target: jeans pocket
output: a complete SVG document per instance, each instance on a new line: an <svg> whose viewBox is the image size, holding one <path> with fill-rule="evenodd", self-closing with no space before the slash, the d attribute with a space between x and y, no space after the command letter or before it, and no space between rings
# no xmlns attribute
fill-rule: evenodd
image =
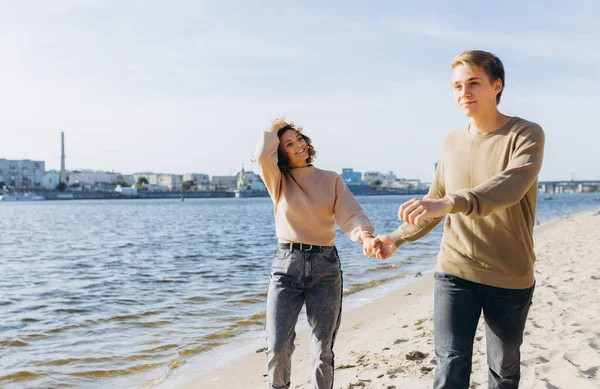
<svg viewBox="0 0 600 389"><path fill-rule="evenodd" d="M284 249L278 248L277 248L275 252L274 257L272 264L272 268L276 268L280 269L285 268L288 266L288 259L290 258L291 252L292 251Z"/></svg>
<svg viewBox="0 0 600 389"><path fill-rule="evenodd" d="M326 260L330 262L337 263L340 261L339 255L336 247L331 247L333 248L328 248L323 250L322 255Z"/></svg>
<svg viewBox="0 0 600 389"><path fill-rule="evenodd" d="M290 255L291 251L286 249L278 248L277 248L274 254L274 259L287 259Z"/></svg>

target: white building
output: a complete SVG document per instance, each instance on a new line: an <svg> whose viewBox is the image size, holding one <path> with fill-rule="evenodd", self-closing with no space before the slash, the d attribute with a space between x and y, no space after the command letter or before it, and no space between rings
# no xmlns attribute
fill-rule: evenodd
<svg viewBox="0 0 600 389"><path fill-rule="evenodd" d="M134 184L137 184L138 180L143 177L144 178L148 181L149 185L151 183L150 180L150 176L157 176L153 173L146 172L148 173L134 173L132 176L134 180ZM157 184L157 180L155 180L154 184Z"/></svg>
<svg viewBox="0 0 600 389"><path fill-rule="evenodd" d="M56 188L60 182L60 172L56 170L51 170L46 172L45 171L44 183L44 187L47 189L51 190L56 189Z"/></svg>
<svg viewBox="0 0 600 389"><path fill-rule="evenodd" d="M159 185L159 180L160 174L150 173L152 174L148 174L147 177L146 177L150 185Z"/></svg>
<svg viewBox="0 0 600 389"><path fill-rule="evenodd" d="M364 173L363 174L363 182L368 184L369 183L375 180L379 180L382 184L386 179L386 175L380 172L366 172Z"/></svg>
<svg viewBox="0 0 600 389"><path fill-rule="evenodd" d="M45 161L19 160L12 160L0 159L0 182L4 182L6 185L16 189L40 189L44 188L45 174Z"/></svg>
<svg viewBox="0 0 600 389"><path fill-rule="evenodd" d="M252 189L253 184L257 181L262 181L260 176L251 171L245 171L243 166L241 170L237 175L237 180L236 185L237 189Z"/></svg>
<svg viewBox="0 0 600 389"><path fill-rule="evenodd" d="M389 183L393 182L397 180L397 177L395 173L391 171L389 171L385 176L385 182L389 182Z"/></svg>
<svg viewBox="0 0 600 389"><path fill-rule="evenodd" d="M188 181L192 181L197 184L207 184L210 182L210 178L208 174L194 173L186 173L185 175L184 173L182 180L183 182Z"/></svg>
<svg viewBox="0 0 600 389"><path fill-rule="evenodd" d="M168 188L169 191L181 191L182 179L182 175L168 174L158 174L158 180L157 184L160 186L164 186Z"/></svg>
<svg viewBox="0 0 600 389"><path fill-rule="evenodd" d="M428 187L429 186L423 184L419 179L409 179L401 178L389 183L385 186L388 186L394 188L401 188L409 190L423 189L427 189Z"/></svg>
<svg viewBox="0 0 600 389"><path fill-rule="evenodd" d="M418 179L405 179L404 181L408 186L409 188L420 189L422 188L422 184L420 180Z"/></svg>
<svg viewBox="0 0 600 389"><path fill-rule="evenodd" d="M216 191L216 185L214 184L197 184L196 187L196 191L200 192L215 191Z"/></svg>
<svg viewBox="0 0 600 389"><path fill-rule="evenodd" d="M67 174L69 186L75 183L86 184L92 187L96 186L98 184L110 184L114 181L123 177L120 173L101 171L90 170L84 169L86 170L75 170L71 171Z"/></svg>
<svg viewBox="0 0 600 389"><path fill-rule="evenodd" d="M136 185L140 177L144 177L148 182L148 190L153 191L180 191L183 177L182 175L169 174L151 173L136 173L132 175L132 176Z"/></svg>
<svg viewBox="0 0 600 389"><path fill-rule="evenodd" d="M235 188L237 181L237 176L212 176L211 179L211 184L213 184L219 187L226 187Z"/></svg>
<svg viewBox="0 0 600 389"><path fill-rule="evenodd" d="M123 179L130 185L134 185L136 184L136 180L134 176L135 175L123 175Z"/></svg>

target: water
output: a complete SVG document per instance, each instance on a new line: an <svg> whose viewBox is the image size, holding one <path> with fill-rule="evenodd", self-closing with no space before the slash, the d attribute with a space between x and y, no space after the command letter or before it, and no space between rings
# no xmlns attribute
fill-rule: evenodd
<svg viewBox="0 0 600 389"><path fill-rule="evenodd" d="M259 333L263 323L269 268L276 243L271 201L267 198L251 199L128 200L10 203L0 203L0 370L0 388L44 388L153 387L162 382L184 362L192 361L219 346L229 344L241 334ZM403 246L394 257L386 261L362 257L359 246L338 232L337 244L342 260L347 301L352 301L353 292L414 279L415 273L433 269L441 235L441 226L420 241ZM538 202L538 220L543 223L571 213L600 207L599 194L553 195L552 200ZM390 232L398 226L397 208L408 196L358 197L379 232Z"/></svg>

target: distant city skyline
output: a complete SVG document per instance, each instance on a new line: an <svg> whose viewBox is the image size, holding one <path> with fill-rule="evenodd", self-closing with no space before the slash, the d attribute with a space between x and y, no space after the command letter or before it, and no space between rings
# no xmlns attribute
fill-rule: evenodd
<svg viewBox="0 0 600 389"><path fill-rule="evenodd" d="M546 154L539 180L600 179L600 127L594 115L600 98L600 34L600 3L589 0L534 2L429 2L425 5L408 2L303 2L292 6L273 1L247 2L236 1L124 2L113 0L65 0L52 1L0 2L0 42L1 130L0 158L44 160L47 170L60 170L60 131L66 132L66 169L90 169L131 173L145 171L172 173L201 172L213 175L234 175L241 166L257 171L251 160L258 135L279 115L304 126L318 151L315 166L339 172L347 166L359 171L392 171L401 177L431 181L445 135L467 123L452 100L450 84L450 61L460 51L477 48L494 52L503 60L508 74L500 111L539 123L546 132Z"/></svg>

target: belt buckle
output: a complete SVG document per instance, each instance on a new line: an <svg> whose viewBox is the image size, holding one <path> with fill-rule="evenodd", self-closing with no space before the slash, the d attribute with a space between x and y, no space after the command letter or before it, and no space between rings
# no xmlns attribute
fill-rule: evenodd
<svg viewBox="0 0 600 389"><path fill-rule="evenodd" d="M300 243L300 247L301 251L307 252L312 250L312 245L305 245L307 244ZM308 249L303 249L306 247L308 247Z"/></svg>

